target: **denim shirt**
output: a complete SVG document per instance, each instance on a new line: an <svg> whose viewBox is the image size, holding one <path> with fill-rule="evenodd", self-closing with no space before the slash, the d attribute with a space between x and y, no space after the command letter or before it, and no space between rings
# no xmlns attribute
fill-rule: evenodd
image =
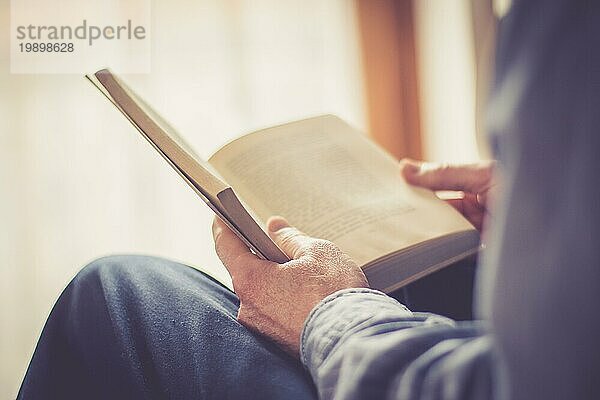
<svg viewBox="0 0 600 400"><path fill-rule="evenodd" d="M600 311L600 216L598 191L600 162L600 1L570 0L515 0L509 13L500 22L493 89L487 112L488 132L499 163L501 193L492 210L491 226L479 271L475 306L480 322L458 323L436 315L415 313L381 292L368 289L347 289L330 295L313 309L302 331L301 358L316 383L321 398L352 399L600 399Z"/></svg>
<svg viewBox="0 0 600 400"><path fill-rule="evenodd" d="M301 359L311 372L322 399L382 399L387 397L405 399L437 398L484 399L491 397L490 371L491 343L489 338L483 335L483 327L476 323L456 323L445 317L424 313L414 313L392 298L380 292L369 289L346 289L330 295L315 307L306 322L301 339ZM474 379L475 374L479 380L476 388L464 380ZM477 374L472 373L472 368L477 368ZM452 396L441 397L441 392Z"/></svg>

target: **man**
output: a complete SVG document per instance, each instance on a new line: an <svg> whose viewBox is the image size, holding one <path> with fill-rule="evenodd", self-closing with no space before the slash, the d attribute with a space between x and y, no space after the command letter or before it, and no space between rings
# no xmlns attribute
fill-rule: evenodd
<svg viewBox="0 0 600 400"><path fill-rule="evenodd" d="M303 235L278 217L269 220L269 234L293 260L283 266L256 258L231 231L216 221L213 228L216 250L233 278L235 295L198 271L164 260L145 257L114 257L97 261L84 269L62 293L45 327L19 394L21 398L325 398L352 399L388 398L409 399L579 399L600 397L600 383L594 374L600 370L600 316L597 299L600 289L598 232L600 226L595 173L600 170L600 113L595 110L600 102L600 2L571 0L541 1L516 1L500 25L493 95L488 113L491 140L498 162L494 176L501 188L492 208L478 284L477 308L481 322L456 323L441 316L413 312L385 294L370 289L361 269L333 244ZM410 182L434 189L462 189L468 192L461 209L472 218L481 218L492 165L437 168L406 161L401 172Z"/></svg>

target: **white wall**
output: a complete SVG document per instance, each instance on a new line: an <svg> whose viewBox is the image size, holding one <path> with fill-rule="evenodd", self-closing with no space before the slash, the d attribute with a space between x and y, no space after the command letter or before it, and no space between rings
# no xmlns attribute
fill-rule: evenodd
<svg viewBox="0 0 600 400"><path fill-rule="evenodd" d="M415 4L418 70L419 75L424 152L426 159L447 162L465 162L479 159L475 136L475 68L471 22L470 0L417 0Z"/></svg>
<svg viewBox="0 0 600 400"><path fill-rule="evenodd" d="M61 290L81 267L98 256L115 253L145 253L165 256L207 269L222 279L228 279L214 253L210 228L212 214L115 109L80 75L9 75L8 30L2 29L0 39L0 158L0 355L0 399L14 397L46 317ZM217 146L246 131L305 116L333 112L364 129L361 71L353 2L344 1L208 1L178 0L154 3L152 35L153 43L152 74L125 76L126 81L167 117L202 155L208 156ZM0 26L9 27L8 0L0 5Z"/></svg>

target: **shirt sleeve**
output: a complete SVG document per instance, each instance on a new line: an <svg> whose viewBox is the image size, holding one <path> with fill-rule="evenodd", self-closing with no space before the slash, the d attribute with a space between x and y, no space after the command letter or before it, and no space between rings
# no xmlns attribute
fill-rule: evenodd
<svg viewBox="0 0 600 400"><path fill-rule="evenodd" d="M472 322L462 324L438 315L412 312L395 300L381 292L369 289L345 289L328 296L313 309L306 322L301 337L301 359L310 372L322 399L362 399L369 398L408 399L494 399L492 376L494 365L492 341L480 324Z"/></svg>

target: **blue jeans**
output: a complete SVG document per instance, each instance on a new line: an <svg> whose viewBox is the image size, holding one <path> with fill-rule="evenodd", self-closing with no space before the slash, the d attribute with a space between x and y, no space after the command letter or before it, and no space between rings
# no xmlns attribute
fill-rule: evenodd
<svg viewBox="0 0 600 400"><path fill-rule="evenodd" d="M248 331L235 320L239 302L235 294L210 277L190 267L163 259L141 256L114 256L97 260L83 269L64 290L49 316L19 392L19 399L126 399L149 398L189 399L312 399L317 397L311 378L299 361L289 356L269 341ZM449 303L434 292L453 285L449 277L458 275L451 272L439 272L437 277L426 278L397 293L401 300L416 308L415 300L438 297L447 308ZM460 296L451 296L454 303ZM466 281L459 273L459 281Z"/></svg>
<svg viewBox="0 0 600 400"><path fill-rule="evenodd" d="M247 330L236 321L238 299L232 292L208 276L190 267L162 259L139 256L115 256L98 260L84 268L65 289L50 314L21 387L19 399L155 399L312 399L317 397L310 377L299 362L286 354L273 344Z"/></svg>

